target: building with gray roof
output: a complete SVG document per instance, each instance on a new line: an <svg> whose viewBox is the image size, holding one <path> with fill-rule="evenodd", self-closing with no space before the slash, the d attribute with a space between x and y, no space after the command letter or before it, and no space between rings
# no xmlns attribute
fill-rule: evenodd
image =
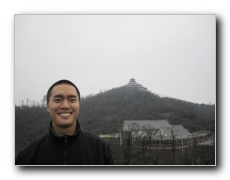
<svg viewBox="0 0 230 180"><path fill-rule="evenodd" d="M193 146L194 140L193 142L193 137L192 133L191 133L181 125L173 125L169 124L167 120L125 120L122 125L120 131L120 144L122 145L127 144L131 145L136 144L143 144L143 140L146 143L150 144L151 149L152 148L173 148L177 149L182 148L189 147Z"/></svg>

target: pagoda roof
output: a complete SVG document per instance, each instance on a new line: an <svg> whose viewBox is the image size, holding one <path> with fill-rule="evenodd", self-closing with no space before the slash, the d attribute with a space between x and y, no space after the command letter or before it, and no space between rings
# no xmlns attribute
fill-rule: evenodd
<svg viewBox="0 0 230 180"><path fill-rule="evenodd" d="M132 77L127 85L129 87L133 87L145 90L147 89L140 84L136 82L134 78L133 79Z"/></svg>

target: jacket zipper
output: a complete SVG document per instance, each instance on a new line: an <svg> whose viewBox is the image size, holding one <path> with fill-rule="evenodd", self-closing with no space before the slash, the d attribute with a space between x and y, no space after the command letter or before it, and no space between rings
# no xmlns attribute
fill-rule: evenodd
<svg viewBox="0 0 230 180"><path fill-rule="evenodd" d="M67 136L65 136L65 142L64 155L64 165L67 165L67 163L66 160L67 162L66 157L66 148L68 141L67 140Z"/></svg>

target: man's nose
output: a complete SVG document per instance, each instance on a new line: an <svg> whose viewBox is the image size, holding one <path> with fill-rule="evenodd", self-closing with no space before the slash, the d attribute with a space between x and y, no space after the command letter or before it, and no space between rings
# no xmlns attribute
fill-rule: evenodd
<svg viewBox="0 0 230 180"><path fill-rule="evenodd" d="M69 108L69 104L67 100L63 100L61 107L62 108L66 108L64 109Z"/></svg>

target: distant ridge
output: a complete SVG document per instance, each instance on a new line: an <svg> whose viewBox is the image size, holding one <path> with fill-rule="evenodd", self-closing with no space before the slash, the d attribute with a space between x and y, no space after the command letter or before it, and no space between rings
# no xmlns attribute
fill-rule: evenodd
<svg viewBox="0 0 230 180"><path fill-rule="evenodd" d="M166 97L162 97L147 90L143 91L143 89L139 88L131 88L127 85L126 85L103 92L99 93L93 96L84 97L81 101L81 108L80 113L79 120L84 128L95 133L112 133L118 131L125 119L140 120L155 120L166 119L172 124L180 124L182 125L191 132L202 131L206 131L215 132L215 106L213 105L197 104L177 99Z"/></svg>

